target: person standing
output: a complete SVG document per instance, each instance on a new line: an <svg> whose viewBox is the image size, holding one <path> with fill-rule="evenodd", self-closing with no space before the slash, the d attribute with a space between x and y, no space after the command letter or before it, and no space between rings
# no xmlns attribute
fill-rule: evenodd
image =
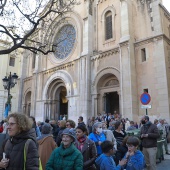
<svg viewBox="0 0 170 170"><path fill-rule="evenodd" d="M7 132L7 128L8 122L7 124L7 119L5 119L3 125L3 132L1 133L6 134Z"/></svg>
<svg viewBox="0 0 170 170"><path fill-rule="evenodd" d="M116 165L113 158L113 155L115 151L113 145L114 144L110 141L105 140L107 141L102 142L101 146L103 154L100 155L96 160L97 169L102 170L121 170L123 165L125 165L127 161L126 159L122 159L116 167Z"/></svg>
<svg viewBox="0 0 170 170"><path fill-rule="evenodd" d="M69 119L66 121L66 128L70 128L69 129L73 128L74 129L76 125L76 124L73 120Z"/></svg>
<svg viewBox="0 0 170 170"><path fill-rule="evenodd" d="M128 118L126 118L125 123L125 130L128 130L126 129L130 126L130 122Z"/></svg>
<svg viewBox="0 0 170 170"><path fill-rule="evenodd" d="M134 122L135 121L130 121L130 125L131 126L127 127L127 131L135 130L136 128Z"/></svg>
<svg viewBox="0 0 170 170"><path fill-rule="evenodd" d="M38 151L41 161L43 170L45 170L45 166L48 160L49 159L52 152L57 146L55 142L51 133L52 128L50 124L49 123L45 123L42 127L42 134L40 138L39 136L37 143L38 141Z"/></svg>
<svg viewBox="0 0 170 170"><path fill-rule="evenodd" d="M145 166L145 161L144 156L141 151L140 151L137 149L139 145L139 139L137 137L131 136L127 139L127 140L126 144L128 148L128 152L126 154L124 158L127 160L127 163L125 167L126 170L143 170Z"/></svg>
<svg viewBox="0 0 170 170"><path fill-rule="evenodd" d="M79 125L81 126L77 126L76 131L77 140L76 140L75 144L77 148L82 153L83 157L83 169L86 170L96 170L94 163L95 163L95 160L97 156L97 152L95 144L92 140L88 139L86 135L87 129L85 126Z"/></svg>
<svg viewBox="0 0 170 170"><path fill-rule="evenodd" d="M39 128L36 123L35 117L31 116L29 118L32 122L32 128L35 128L35 130L37 138L41 136L41 133Z"/></svg>
<svg viewBox="0 0 170 170"><path fill-rule="evenodd" d="M6 168L6 170L23 170L25 166L25 170L39 170L39 159L37 146L35 129L32 126L31 122L28 117L24 114L17 113L13 113L8 116L8 124L7 128L10 139L8 139L4 145L3 151L1 153L0 151L0 158L1 162L0 163L0 167L4 168ZM26 143L29 139L29 143L27 151L26 160L24 160L24 151ZM2 159L4 156L3 152L5 153L7 159L6 160ZM3 163L3 167L2 166Z"/></svg>
<svg viewBox="0 0 170 170"><path fill-rule="evenodd" d="M118 148L119 150L119 146L121 146L123 140L126 136L126 133L123 129L123 125L121 121L117 121L115 124L115 130L113 132L115 138L116 138Z"/></svg>
<svg viewBox="0 0 170 170"><path fill-rule="evenodd" d="M81 125L86 126L84 122L83 121L83 117L81 115L78 119L78 126Z"/></svg>
<svg viewBox="0 0 170 170"><path fill-rule="evenodd" d="M0 124L0 133L4 132L3 131L3 127L4 121L2 120Z"/></svg>
<svg viewBox="0 0 170 170"><path fill-rule="evenodd" d="M143 153L145 158L147 169L148 170L156 170L156 161L157 145L157 139L158 139L160 135L158 131L158 129L156 125L151 123L148 116L143 116L141 120L141 122L143 125L140 132L141 136L140 136L142 141Z"/></svg>
<svg viewBox="0 0 170 170"><path fill-rule="evenodd" d="M98 156L102 154L101 146L100 146L102 142L106 140L106 137L104 133L103 132L102 128L102 124L101 122L97 122L93 125L92 129L92 133L89 135L89 139L90 139L95 142L96 148L97 148L97 152Z"/></svg>
<svg viewBox="0 0 170 170"><path fill-rule="evenodd" d="M59 130L56 140L57 146L59 147L61 143L62 139L62 133L66 127L66 121L65 120L61 120L59 124Z"/></svg>
<svg viewBox="0 0 170 170"><path fill-rule="evenodd" d="M67 128L63 130L62 135L62 141L60 147L56 148L52 153L46 165L46 170L83 170L83 157L80 151L75 147L74 143L76 139L75 133L73 129L69 129Z"/></svg>
<svg viewBox="0 0 170 170"><path fill-rule="evenodd" d="M163 135L162 133L162 139L166 140L163 142L165 149L166 154L169 155L170 155L169 151L168 153L167 139L166 126L165 128L164 120L163 119L159 119L159 124L157 124L158 129L162 131Z"/></svg>

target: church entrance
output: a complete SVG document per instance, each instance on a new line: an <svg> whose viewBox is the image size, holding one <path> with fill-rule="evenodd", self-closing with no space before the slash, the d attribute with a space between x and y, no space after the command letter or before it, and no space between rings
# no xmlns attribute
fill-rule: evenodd
<svg viewBox="0 0 170 170"><path fill-rule="evenodd" d="M119 107L120 104L119 99L120 101L119 93L120 89L119 82L116 76L110 73L108 73L101 77L99 81L98 80L97 89L98 93L97 102L97 113L109 113L114 114L115 112L120 113Z"/></svg>
<svg viewBox="0 0 170 170"><path fill-rule="evenodd" d="M112 113L112 114L116 111L118 114L119 112L119 96L117 92L109 92L111 93L106 93L105 96L105 109L106 113Z"/></svg>
<svg viewBox="0 0 170 170"><path fill-rule="evenodd" d="M63 88L61 89L59 97L60 97L60 102L58 107L61 109L59 109L60 119L64 118L62 117L67 117L68 113L68 101L66 97L67 94L66 89L65 87L61 87Z"/></svg>
<svg viewBox="0 0 170 170"><path fill-rule="evenodd" d="M67 118L68 114L68 102L69 102L67 98L67 91L65 85L65 83L60 79L55 79L50 85L47 92L47 99L45 103L44 104L45 114L45 118L59 120L63 119L63 117Z"/></svg>
<svg viewBox="0 0 170 170"><path fill-rule="evenodd" d="M28 116L30 116L31 110L31 91L30 91L26 94L25 99L25 103L23 107L23 112Z"/></svg>

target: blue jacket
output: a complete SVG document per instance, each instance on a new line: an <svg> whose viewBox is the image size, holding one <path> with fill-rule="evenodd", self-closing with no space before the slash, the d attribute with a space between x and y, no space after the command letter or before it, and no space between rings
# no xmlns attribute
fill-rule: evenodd
<svg viewBox="0 0 170 170"><path fill-rule="evenodd" d="M134 155L130 156L127 163L126 168L126 170L143 170L145 165L145 161L143 153L141 151L137 150Z"/></svg>
<svg viewBox="0 0 170 170"><path fill-rule="evenodd" d="M89 139L90 139L95 142L97 150L97 154L99 155L102 154L101 146L99 145L98 144L99 140L100 141L102 142L106 140L106 137L104 133L103 132L99 135L94 133L92 133L89 135Z"/></svg>
<svg viewBox="0 0 170 170"><path fill-rule="evenodd" d="M104 154L102 154L96 159L95 163L96 162L97 167L100 167L100 170L121 170L121 166L119 164L117 167L114 161L112 156L108 156Z"/></svg>

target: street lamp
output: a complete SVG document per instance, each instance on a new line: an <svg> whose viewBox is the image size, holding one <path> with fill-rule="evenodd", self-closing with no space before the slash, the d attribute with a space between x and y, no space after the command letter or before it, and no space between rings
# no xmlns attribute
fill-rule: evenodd
<svg viewBox="0 0 170 170"><path fill-rule="evenodd" d="M12 76L10 71L10 75L8 77L6 76L2 79L4 88L6 90L8 90L8 98L5 106L5 110L6 114L5 112L6 117L5 115L6 118L8 116L8 112L11 102L12 95L10 93L10 89L14 87L15 85L16 83L17 85L17 81L16 81L18 77L16 73L15 72Z"/></svg>

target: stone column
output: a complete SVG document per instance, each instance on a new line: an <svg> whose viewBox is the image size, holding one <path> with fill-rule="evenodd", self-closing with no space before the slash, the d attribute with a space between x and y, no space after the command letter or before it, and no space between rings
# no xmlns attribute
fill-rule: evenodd
<svg viewBox="0 0 170 170"><path fill-rule="evenodd" d="M106 112L106 94L104 92L102 99L103 106L103 110L102 111Z"/></svg>
<svg viewBox="0 0 170 170"><path fill-rule="evenodd" d="M130 36L129 29L129 21L128 6L128 0L120 0L121 2L121 40L119 41L124 41L129 40Z"/></svg>
<svg viewBox="0 0 170 170"><path fill-rule="evenodd" d="M117 93L119 96L119 114L121 114L123 118L122 110L121 101L121 91L119 90L118 89Z"/></svg>
<svg viewBox="0 0 170 170"><path fill-rule="evenodd" d="M92 99L92 113L91 118L93 116L97 117L98 111L98 95L97 94L93 94Z"/></svg>

